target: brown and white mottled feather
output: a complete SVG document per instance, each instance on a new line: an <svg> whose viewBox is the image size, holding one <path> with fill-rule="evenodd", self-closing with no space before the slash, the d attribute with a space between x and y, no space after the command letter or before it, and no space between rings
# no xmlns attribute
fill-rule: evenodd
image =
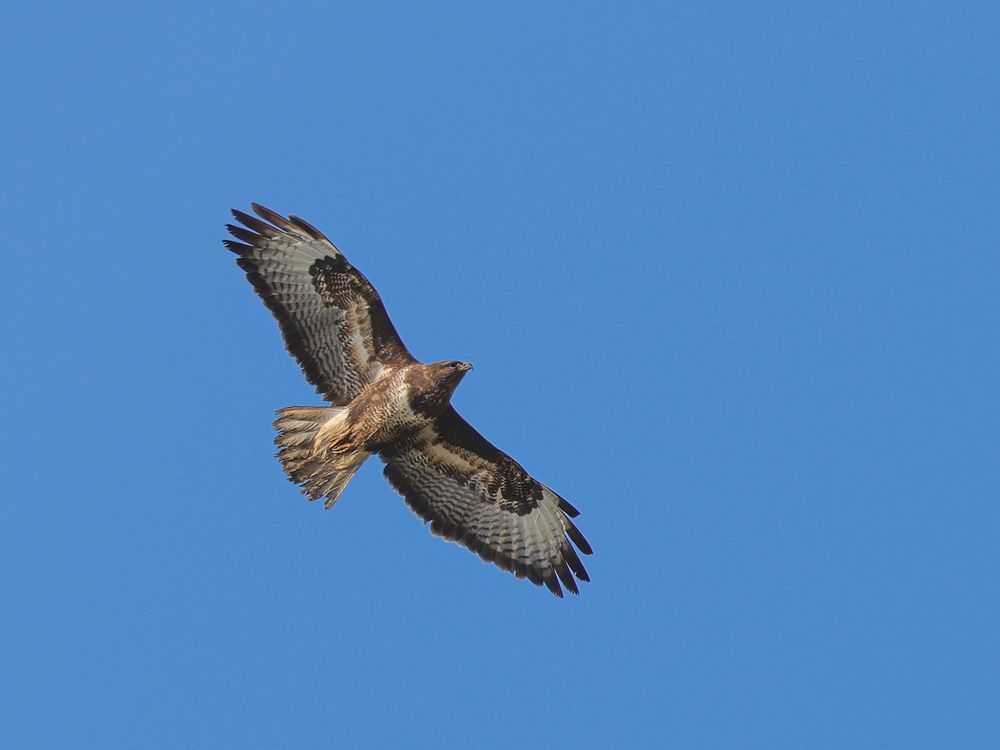
<svg viewBox="0 0 1000 750"><path fill-rule="evenodd" d="M288 351L297 361L306 377L327 400L337 405L347 405L369 384L391 371L416 362L400 339L376 290L360 272L353 267L330 240L304 220L291 216L286 218L255 203L251 208L263 221L235 209L232 214L243 226L227 225L227 229L238 241L226 240L225 245L239 256L238 263L258 294L277 319Z"/></svg>
<svg viewBox="0 0 1000 750"><path fill-rule="evenodd" d="M234 209L233 214L243 226L226 226L238 241L226 240L256 291L277 319L287 347L308 379L327 400L342 408L291 407L278 411L278 455L290 479L299 484L310 499L325 497L330 508L366 457L377 452L385 463L385 477L435 534L465 546L485 560L562 596L561 584L574 594L579 593L577 582L590 580L577 552L592 554L591 546L572 522L579 512L565 500L530 476L517 462L491 444L456 412L447 401L469 366L455 361L423 365L410 355L391 322L376 290L327 238L307 222L251 204L259 219Z"/></svg>
<svg viewBox="0 0 1000 750"><path fill-rule="evenodd" d="M530 476L517 462L491 444L450 406L429 426L408 440L402 440L381 452L387 479L421 518L430 523L431 532L469 548L483 559L538 585L545 584L556 596L562 596L559 580L573 593L579 593L576 580L591 580L573 545L586 555L593 551L571 519L580 513L568 502Z"/></svg>

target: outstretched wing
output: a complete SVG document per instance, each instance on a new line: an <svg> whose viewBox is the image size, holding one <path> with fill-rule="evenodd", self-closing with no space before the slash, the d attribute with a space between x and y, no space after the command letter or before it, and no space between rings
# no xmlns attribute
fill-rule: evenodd
<svg viewBox="0 0 1000 750"><path fill-rule="evenodd" d="M368 384L390 371L415 362L398 335L377 292L369 282L322 233L300 218L293 216L287 218L256 204L251 204L253 210L263 221L235 209L231 212L243 226L227 225L227 229L239 241L227 240L223 243L239 256L238 263L258 294L277 319L288 351L297 361L306 377L326 399L337 405L346 405Z"/></svg>
<svg viewBox="0 0 1000 750"><path fill-rule="evenodd" d="M488 442L450 406L434 423L415 437L384 450L381 455L386 464L384 474L419 517L430 523L431 532L460 544L520 578L527 578L537 585L545 584L556 596L563 596L559 581L574 594L580 593L575 579L590 580L573 544L584 554L592 554L592 548L570 519L580 513L569 503L530 476L517 462Z"/></svg>

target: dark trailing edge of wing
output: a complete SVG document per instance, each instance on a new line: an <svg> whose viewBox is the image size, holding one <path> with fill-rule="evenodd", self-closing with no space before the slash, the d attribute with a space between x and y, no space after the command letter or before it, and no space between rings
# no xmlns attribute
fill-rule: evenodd
<svg viewBox="0 0 1000 750"><path fill-rule="evenodd" d="M252 257L248 257L242 253L241 248L252 249L229 240L224 240L226 247L240 255L236 263L246 272L246 277L258 295L278 322L287 351L295 359L308 382L314 386L317 393L327 398L334 389L332 384L327 381L318 364L310 358L302 336L284 305L270 290L270 286L265 278L258 273L256 262Z"/></svg>
<svg viewBox="0 0 1000 750"><path fill-rule="evenodd" d="M387 466L385 473L392 486L402 494L410 508L423 520L428 523L433 534L454 541L479 555L481 559L515 575L518 579L526 579L539 586L544 585L555 595L562 598L563 594L559 581L573 594L579 595L579 588L574 577L588 583L591 579L573 546L566 541L560 549L563 559L555 563L547 573L538 567L512 558L499 549L490 547L460 525L445 522L435 517L432 510L419 493L407 484L404 478ZM585 555L593 552L578 531L574 541L581 540L587 548L581 548Z"/></svg>
<svg viewBox="0 0 1000 750"><path fill-rule="evenodd" d="M545 585L552 593L561 598L563 594L559 581L572 593L580 594L574 575L579 581L589 582L590 578L574 546L587 556L593 553L592 547L570 519L580 514L572 505L557 495L565 534L559 548L561 560L550 560L552 568L546 571L535 565L516 560L500 549L491 547L463 526L440 517L418 487L414 486L400 468L392 463L392 451L382 454L386 464L384 473L389 482L404 498L409 507L428 524L433 534L454 541L480 556L484 560L514 574L517 578L529 580L536 585ZM519 491L523 494L506 507L496 506L502 511L523 515L537 508L537 502L531 498L536 488L539 502L541 498L541 485L510 457L495 447L462 418L453 407L448 407L437 421L438 434L447 442L462 449L471 451L492 463L503 476L499 479L505 492Z"/></svg>
<svg viewBox="0 0 1000 750"><path fill-rule="evenodd" d="M580 516L580 511L567 501L560 496L559 501L560 509L570 517L574 518Z"/></svg>

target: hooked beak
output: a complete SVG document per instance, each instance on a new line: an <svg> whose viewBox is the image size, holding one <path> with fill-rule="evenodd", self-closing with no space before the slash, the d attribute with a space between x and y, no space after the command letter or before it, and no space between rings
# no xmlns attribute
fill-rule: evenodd
<svg viewBox="0 0 1000 750"><path fill-rule="evenodd" d="M459 370L464 373L469 371L473 369L473 365L470 363L464 362L459 366Z"/></svg>

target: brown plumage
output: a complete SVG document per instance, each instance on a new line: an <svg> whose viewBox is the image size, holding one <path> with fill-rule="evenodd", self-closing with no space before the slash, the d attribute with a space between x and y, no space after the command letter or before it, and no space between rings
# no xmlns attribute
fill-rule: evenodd
<svg viewBox="0 0 1000 750"><path fill-rule="evenodd" d="M422 365L403 345L375 288L320 231L296 216L285 217L252 203L257 218L236 210L232 213L242 226L226 225L236 240L225 240L256 291L276 318L287 348L315 388L333 407L285 407L276 420L278 456L286 473L312 501L323 497L331 508L365 460L376 453L385 464L384 476L435 534L465 546L485 560L562 596L560 583L573 593L579 593L577 580L590 581L577 551L591 555L592 548L570 519L580 514L572 505L528 474L518 463L483 438L450 404L451 395L471 366L454 360Z"/></svg>

